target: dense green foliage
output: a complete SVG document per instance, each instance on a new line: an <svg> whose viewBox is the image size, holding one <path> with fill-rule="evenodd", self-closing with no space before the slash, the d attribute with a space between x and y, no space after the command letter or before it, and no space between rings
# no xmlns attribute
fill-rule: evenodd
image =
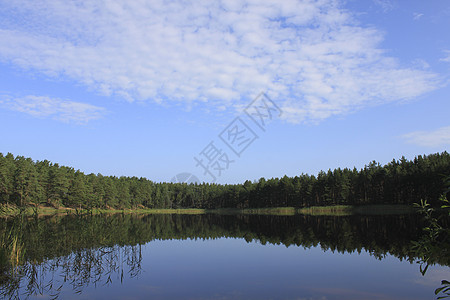
<svg viewBox="0 0 450 300"><path fill-rule="evenodd" d="M56 207L60 206L90 208L134 208L141 206L153 208L243 208L284 207L302 207L320 205L398 204L411 204L424 199L434 206L439 205L438 200L444 186L442 177L450 175L450 155L446 152L425 156L418 156L412 160L403 159L393 161L383 166L374 161L360 170L354 169L337 169L326 172L321 171L317 176L304 174L298 176L267 179L263 178L256 182L247 181L243 184L229 185L209 184L155 183L145 178L105 176L92 174L87 175L78 170L46 161L33 161L32 159L13 155L9 153L5 156L0 153L0 204L14 204L20 207L45 203Z"/></svg>
<svg viewBox="0 0 450 300"><path fill-rule="evenodd" d="M423 229L424 233L418 241L413 241L412 244L413 253L418 259L421 274L425 275L430 265L435 257L450 257L450 227L444 221L450 217L450 203L446 196L450 193L450 177L446 177L445 182L447 187L440 199L443 204L441 207L441 213L436 216L434 209L425 201L415 204L419 212L424 215L425 226ZM450 282L445 279L441 281L441 286L435 290L435 294L438 295L437 299L441 299L450 298Z"/></svg>

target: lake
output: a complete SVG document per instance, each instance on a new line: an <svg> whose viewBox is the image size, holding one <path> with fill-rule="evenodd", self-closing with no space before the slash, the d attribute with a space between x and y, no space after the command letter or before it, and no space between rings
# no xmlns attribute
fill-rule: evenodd
<svg viewBox="0 0 450 300"><path fill-rule="evenodd" d="M303 215L284 216L270 215L233 215L205 214L201 215L155 214L142 215L116 214L112 215L76 216L72 215L55 217L2 219L0 223L2 238L1 292L4 298L75 299L435 299L434 290L440 286L443 279L450 279L449 255L429 257L431 265L422 277L412 241L418 241L424 233L422 228L426 223L416 214L388 215L317 216ZM14 247L6 249L6 239L14 242ZM13 262L8 265L5 261L6 256Z"/></svg>

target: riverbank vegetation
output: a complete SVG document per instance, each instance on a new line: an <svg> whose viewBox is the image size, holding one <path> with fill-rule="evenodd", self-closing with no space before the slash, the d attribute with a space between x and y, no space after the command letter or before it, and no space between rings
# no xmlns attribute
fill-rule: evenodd
<svg viewBox="0 0 450 300"><path fill-rule="evenodd" d="M357 214L366 215L378 215L401 214L415 213L418 211L414 207L406 205L384 205L373 205L353 206L347 205L325 206L315 206L302 208L284 207L244 209L230 208L207 209L187 208L169 209L145 208L129 209L112 209L94 208L90 210L64 207L62 208L42 207L36 208L32 207L22 208L11 205L8 206L0 205L0 218L17 217L17 216L42 217L56 215L80 215L125 214L177 214L190 215L207 214L230 215L269 215L290 216L298 214L322 216L344 216Z"/></svg>
<svg viewBox="0 0 450 300"><path fill-rule="evenodd" d="M85 174L79 170L47 161L37 161L9 153L5 155L0 153L0 204L6 207L14 206L20 209L29 208L37 214L41 207L70 208L76 211L99 209L109 210L144 209L167 209L174 210L186 208L191 209L256 209L287 208L300 209L313 206L352 206L385 204L394 205L411 205L425 199L433 206L440 206L439 197L444 187L443 177L450 175L450 155L446 152L420 156L411 160L404 159L394 160L383 166L374 161L359 170L349 168L322 171L315 175L302 174L297 176L267 179L263 178L253 182L248 180L241 184L224 185L207 183L197 184L175 183L157 183L142 177L128 177L104 176L100 174Z"/></svg>

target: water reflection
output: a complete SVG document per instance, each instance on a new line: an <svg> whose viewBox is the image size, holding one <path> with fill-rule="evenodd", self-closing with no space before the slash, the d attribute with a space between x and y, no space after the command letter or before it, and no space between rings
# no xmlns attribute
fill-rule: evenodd
<svg viewBox="0 0 450 300"><path fill-rule="evenodd" d="M108 216L73 216L1 220L0 231L2 241L0 290L3 297L9 298L42 294L57 298L63 290L71 289L75 293L83 293L86 288L109 286L121 283L128 278L139 277L143 270L143 248L145 244L154 245L159 240L215 240L221 238L238 238L245 241L265 245L281 245L315 249L336 253L366 253L380 260L388 255L395 257L397 261L406 260L412 262L417 259L411 245L411 241L419 240L422 234L423 221L415 215L361 216L308 216L304 215L286 216L246 215L136 215L119 214ZM430 258L429 264L450 265L450 257L435 256ZM188 274L194 275L201 267L195 264ZM168 263L157 270L175 268ZM257 253L249 252L245 259ZM215 249L211 252L221 252L224 250ZM217 256L209 262L212 266ZM182 251L189 251L184 244ZM173 254L172 258L178 256L178 252ZM226 264L218 268L224 270ZM205 260L207 253L200 259ZM333 264L331 259L327 264ZM160 251L171 252L167 249Z"/></svg>
<svg viewBox="0 0 450 300"><path fill-rule="evenodd" d="M7 281L2 283L1 296L7 298L19 298L19 296L28 297L34 295L48 295L52 298L58 298L61 289L65 286L69 286L75 294L81 294L84 288L93 285L107 286L112 283L114 278L123 282L124 276L132 278L140 274L142 258L140 245L135 246L118 246L87 249L80 249L74 250L70 255L47 260L40 263L33 261L28 261L19 267L14 268Z"/></svg>

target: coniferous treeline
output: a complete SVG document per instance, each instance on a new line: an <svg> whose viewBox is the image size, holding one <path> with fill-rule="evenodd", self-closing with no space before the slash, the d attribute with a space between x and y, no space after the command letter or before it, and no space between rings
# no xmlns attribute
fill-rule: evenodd
<svg viewBox="0 0 450 300"><path fill-rule="evenodd" d="M138 207L159 208L236 208L299 207L323 205L399 204L411 204L422 199L439 206L438 199L444 188L443 177L450 175L450 155L446 152L428 155L418 156L412 160L401 158L382 166L374 161L360 170L345 168L319 172L318 176L305 174L297 176L267 179L263 178L256 182L247 181L242 184L224 185L205 183L201 184L155 183L145 178L105 176L98 174L86 174L71 167L62 166L48 161L34 161L30 158L10 154L4 155L0 153L0 203L21 206L36 205L45 203L57 207L110 208L134 208Z"/></svg>

